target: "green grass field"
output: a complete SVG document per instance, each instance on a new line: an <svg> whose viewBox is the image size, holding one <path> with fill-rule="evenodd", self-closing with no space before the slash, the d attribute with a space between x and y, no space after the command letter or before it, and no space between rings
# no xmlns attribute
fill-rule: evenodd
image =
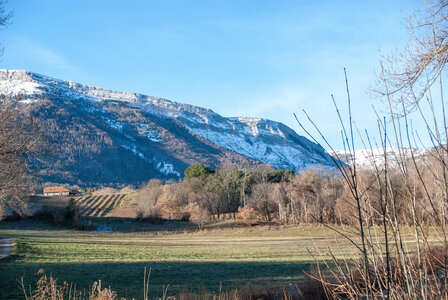
<svg viewBox="0 0 448 300"><path fill-rule="evenodd" d="M79 289L88 288L95 280L101 280L104 286L110 286L122 297L132 297L141 298L143 287L143 271L145 266L152 268L150 284L152 296L160 296L163 286L170 286L168 291L173 294L184 286L192 291L204 288L217 291L221 283L226 288L248 285L283 285L303 281L305 272L315 263L308 251L328 253L328 246L337 249L349 257L351 252L348 243L342 239L337 243L333 232L323 227L316 226L288 227L266 227L210 230L197 232L180 231L167 233L153 232L103 233L84 232L55 228L43 222L0 222L0 236L16 237L16 247L14 255L0 261L0 295L5 299L17 299L22 295L18 287L17 279L24 277L25 285L34 285L39 277L34 274L41 268L58 278L58 282L66 281L76 283Z"/></svg>

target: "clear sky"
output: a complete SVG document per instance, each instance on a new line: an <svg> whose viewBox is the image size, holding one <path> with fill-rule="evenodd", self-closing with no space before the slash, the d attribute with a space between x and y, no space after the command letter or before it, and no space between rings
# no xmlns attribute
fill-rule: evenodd
<svg viewBox="0 0 448 300"><path fill-rule="evenodd" d="M347 67L356 121L359 128L375 132L377 125L370 105L382 106L380 101L369 97L367 89L375 80L374 70L378 70L379 50L386 54L404 46L407 40L405 20L411 10L425 7L422 0L333 0L312 1L260 0L205 0L201 1L139 0L118 1L112 0L9 0L6 7L14 13L11 24L6 30L0 31L0 41L6 50L0 62L0 68L29 70L57 78L120 91L136 92L209 108L224 116L240 116L261 117L283 122L303 135L292 114L305 108L337 148L341 148L339 128L330 95L334 94L343 109L346 102L343 68Z"/></svg>

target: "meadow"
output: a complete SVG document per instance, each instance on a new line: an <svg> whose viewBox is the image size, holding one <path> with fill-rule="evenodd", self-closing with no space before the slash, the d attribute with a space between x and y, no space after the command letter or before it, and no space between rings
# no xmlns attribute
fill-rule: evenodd
<svg viewBox="0 0 448 300"><path fill-rule="evenodd" d="M135 232L84 232L58 228L41 221L12 221L0 223L0 236L10 236L16 239L15 254L0 261L0 294L6 299L17 299L22 296L17 279L23 277L25 285L33 287L39 277L36 273L40 269L44 269L49 276L50 272L60 283L64 281L76 283L78 290L87 289L94 281L101 280L104 286L110 286L122 297L143 298L143 274L145 266L151 268L150 293L152 297L161 296L162 290L168 286L168 294L174 294L183 289L194 291L205 289L218 292L221 285L223 289L246 286L292 286L303 283L305 279L304 271L308 271L315 266L315 260L308 250L315 254L320 253L327 259L329 246L341 254L349 257L351 252L349 243L327 228L320 226L263 226L239 228L196 230L155 231ZM139 228L137 223L129 224L125 228Z"/></svg>

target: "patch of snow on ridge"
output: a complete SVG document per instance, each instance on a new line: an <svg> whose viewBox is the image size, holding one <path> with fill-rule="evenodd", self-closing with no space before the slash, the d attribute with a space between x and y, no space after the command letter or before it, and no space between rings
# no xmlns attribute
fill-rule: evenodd
<svg viewBox="0 0 448 300"><path fill-rule="evenodd" d="M246 124L251 129L247 132L250 134L254 136L255 137L259 135L258 125L262 119L258 118L240 117L238 117L238 121L241 123Z"/></svg>
<svg viewBox="0 0 448 300"><path fill-rule="evenodd" d="M30 82L18 80L14 80L12 81L0 81L0 90L2 94L8 95L14 97L14 96L23 95L30 96L44 93L41 89L43 87L41 84L34 82Z"/></svg>
<svg viewBox="0 0 448 300"><path fill-rule="evenodd" d="M198 116L202 118L207 125L209 122L209 121L206 115L202 114L198 114Z"/></svg>
<svg viewBox="0 0 448 300"><path fill-rule="evenodd" d="M121 132L123 128L123 124L119 122L113 120L107 119L105 119L106 123L113 128Z"/></svg>
<svg viewBox="0 0 448 300"><path fill-rule="evenodd" d="M157 169L163 173L163 174L168 175L172 174L177 176L180 177L180 173L177 171L175 169L173 165L169 163L163 162L159 162L157 165Z"/></svg>
<svg viewBox="0 0 448 300"><path fill-rule="evenodd" d="M174 175L181 178L181 174L177 171L175 169L174 165L170 163L164 162L158 162L154 160L150 160L146 158L144 154L137 149L135 145L130 146L122 144L121 146L126 149L130 151L141 158L149 162L154 163L157 169L162 173L166 175Z"/></svg>
<svg viewBox="0 0 448 300"><path fill-rule="evenodd" d="M268 144L253 136L249 136L249 137L231 132L219 132L186 127L191 131L201 136L202 136L216 144L233 151L254 159L267 162L279 168L283 168L290 169L292 164L296 169L304 168L307 164L314 164L321 163L322 159L316 156L304 154L304 150L299 146L272 144Z"/></svg>
<svg viewBox="0 0 448 300"><path fill-rule="evenodd" d="M390 166L395 167L399 165L401 159L406 160L411 158L412 154L416 157L426 154L426 150L405 148L400 149L396 148L376 148L371 150L369 149L360 149L354 151L354 158L357 166L368 169L373 169L376 164L379 168L384 166L384 156L386 153L386 158ZM348 151L340 150L336 150L334 156L338 156L340 160L341 160L348 164L353 164L353 159L352 154ZM334 153L328 153L332 155Z"/></svg>
<svg viewBox="0 0 448 300"><path fill-rule="evenodd" d="M21 83L12 92L19 93L25 93L29 96L38 94L47 93L72 99L83 100L87 100L92 102L113 101L127 102L131 106L162 117L175 118L183 117L197 123L211 124L209 117L216 114L212 110L187 104L179 103L166 99L134 93L114 91L81 84L75 82L56 79L35 73L19 70L6 70L0 69L0 90L4 94L9 93L12 89L14 81ZM1 85L6 85L2 88Z"/></svg>
<svg viewBox="0 0 448 300"><path fill-rule="evenodd" d="M23 100L19 100L18 102L24 104L28 104L33 103L39 101L36 99L27 99Z"/></svg>
<svg viewBox="0 0 448 300"><path fill-rule="evenodd" d="M145 124L138 124L139 128L143 131L148 138L150 140L158 143L162 142L162 138L160 133L150 129L149 125Z"/></svg>
<svg viewBox="0 0 448 300"><path fill-rule="evenodd" d="M279 129L281 128L277 128L278 134L284 139L286 139L286 137L284 133Z"/></svg>
<svg viewBox="0 0 448 300"><path fill-rule="evenodd" d="M126 145L120 145L124 148L132 152L136 155L137 155L141 158L147 160L143 153L137 150L136 146L134 145L131 146L133 147Z"/></svg>
<svg viewBox="0 0 448 300"><path fill-rule="evenodd" d="M232 125L235 131L239 126L239 128L255 137L262 135L269 136L279 136L284 139L286 139L285 135L280 128L281 124L277 122L260 118L244 117L231 117L227 118L228 122Z"/></svg>

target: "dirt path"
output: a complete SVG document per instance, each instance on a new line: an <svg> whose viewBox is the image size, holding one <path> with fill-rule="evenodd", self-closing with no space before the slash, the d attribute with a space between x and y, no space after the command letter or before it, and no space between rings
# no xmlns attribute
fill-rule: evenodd
<svg viewBox="0 0 448 300"><path fill-rule="evenodd" d="M13 238L0 238L0 259L10 255L12 253L13 245Z"/></svg>

